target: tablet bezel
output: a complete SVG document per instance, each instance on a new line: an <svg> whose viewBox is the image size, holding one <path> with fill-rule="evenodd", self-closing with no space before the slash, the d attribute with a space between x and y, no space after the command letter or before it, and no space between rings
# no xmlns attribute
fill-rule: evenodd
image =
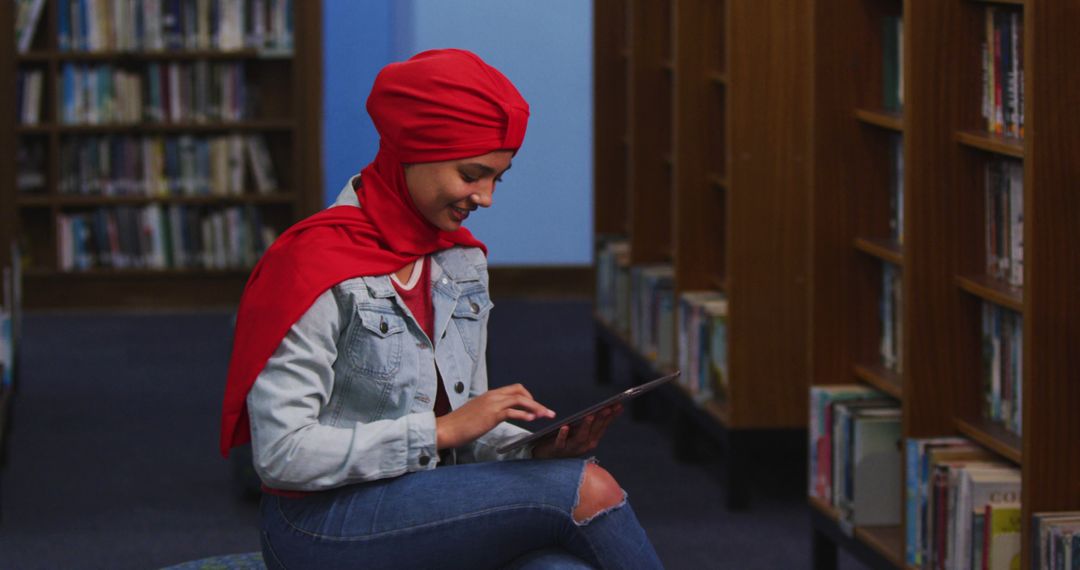
<svg viewBox="0 0 1080 570"><path fill-rule="evenodd" d="M563 419L545 427L538 431L521 437L496 449L497 453L503 454L508 453L557 433L560 428L566 425L572 425L588 416L608 407L633 399L675 379L681 375L681 371L677 370L672 373L639 385L629 388Z"/></svg>

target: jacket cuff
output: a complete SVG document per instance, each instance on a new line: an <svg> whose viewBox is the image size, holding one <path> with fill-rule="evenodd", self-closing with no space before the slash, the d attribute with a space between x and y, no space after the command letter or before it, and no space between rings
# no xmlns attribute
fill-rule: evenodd
<svg viewBox="0 0 1080 570"><path fill-rule="evenodd" d="M439 460L437 450L436 426L434 412L409 414L408 419L408 442L407 471L411 472L432 469L436 467Z"/></svg>

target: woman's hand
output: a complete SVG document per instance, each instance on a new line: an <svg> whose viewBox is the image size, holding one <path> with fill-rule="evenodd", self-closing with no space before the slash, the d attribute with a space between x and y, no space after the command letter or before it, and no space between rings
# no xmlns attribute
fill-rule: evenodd
<svg viewBox="0 0 1080 570"><path fill-rule="evenodd" d="M520 384L494 389L470 400L458 409L436 419L437 441L437 449L455 448L470 443L494 428L501 422L512 419L530 421L543 417L553 418L555 413L534 400L531 394Z"/></svg>
<svg viewBox="0 0 1080 570"><path fill-rule="evenodd" d="M540 459L546 459L568 457L576 457L590 452L595 449L610 423L622 412L622 404L616 404L615 406L603 409L596 413L585 418L579 423L569 426L563 426L554 438L547 438L533 448L532 457Z"/></svg>

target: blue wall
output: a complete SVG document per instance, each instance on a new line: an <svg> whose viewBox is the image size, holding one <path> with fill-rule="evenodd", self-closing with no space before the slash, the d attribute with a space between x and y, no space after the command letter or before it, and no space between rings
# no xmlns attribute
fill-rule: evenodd
<svg viewBox="0 0 1080 570"><path fill-rule="evenodd" d="M392 59L393 35L392 0L326 0L323 6L324 28L324 82L323 89L324 120L323 155L325 199L327 205L333 201L348 178L357 173L373 159L378 149L378 136L365 108L365 103L378 71Z"/></svg>
<svg viewBox="0 0 1080 570"><path fill-rule="evenodd" d="M532 113L525 143L495 195L495 207L470 216L468 227L489 246L491 263L501 265L539 264L548 265L592 263L592 9L590 1L574 0L427 0L369 1L327 0L324 7L326 48L325 77L325 173L328 201L333 199L348 176L358 171L377 152L377 136L362 106L377 71L384 64L427 49L458 46L475 52L510 78L530 104Z"/></svg>

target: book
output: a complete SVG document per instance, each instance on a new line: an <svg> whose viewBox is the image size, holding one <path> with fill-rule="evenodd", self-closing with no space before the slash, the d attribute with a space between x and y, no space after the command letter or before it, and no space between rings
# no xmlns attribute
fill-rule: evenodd
<svg viewBox="0 0 1080 570"><path fill-rule="evenodd" d="M1012 503L990 502L985 507L985 518L984 551L985 567L989 570L1012 570L1020 568L1021 526L1021 509L1019 503Z"/></svg>
<svg viewBox="0 0 1080 570"><path fill-rule="evenodd" d="M15 34L16 48L19 53L26 53L29 49L41 15L45 4L44 0L16 0L15 15Z"/></svg>

